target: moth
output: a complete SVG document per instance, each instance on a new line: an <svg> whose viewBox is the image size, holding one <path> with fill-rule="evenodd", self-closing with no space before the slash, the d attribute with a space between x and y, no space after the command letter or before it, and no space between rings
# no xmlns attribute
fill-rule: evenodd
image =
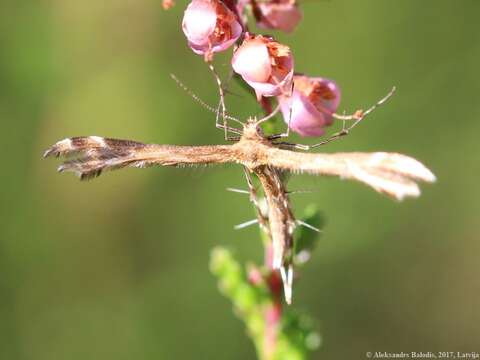
<svg viewBox="0 0 480 360"><path fill-rule="evenodd" d="M188 146L145 144L140 142L92 136L67 138L56 143L45 152L44 157L54 156L67 158L58 168L58 172L73 172L83 180L99 176L102 172L127 167L143 168L153 166L173 166L178 167L202 165L235 164L243 166L248 176L250 190L254 196L254 188L249 177L252 173L258 178L263 189L268 209L266 215L257 210L258 221L268 233L272 240L273 248L273 269L280 271L283 280L286 302L291 303L292 298L293 264L293 232L301 222L296 220L292 211L287 190L281 175L284 172L338 177L342 179L356 180L379 192L398 200L408 197L416 197L421 194L417 182L435 182L435 176L428 168L414 158L397 153L377 152L370 153L356 152L327 154L323 153L306 153L307 146L278 142L282 135L267 136L260 125L274 116L275 112L262 119L250 118L241 123L241 129L228 127L225 120L234 118L225 115L223 124L218 122L219 113L217 109L217 127L234 133L239 136L231 139L235 143L228 145ZM356 112L354 126L377 106L385 101L387 97L365 112ZM347 134L349 129L344 129L320 145Z"/></svg>

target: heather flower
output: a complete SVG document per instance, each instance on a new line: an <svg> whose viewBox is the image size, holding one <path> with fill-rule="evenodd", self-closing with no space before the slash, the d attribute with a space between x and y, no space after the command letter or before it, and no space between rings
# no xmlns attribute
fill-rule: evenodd
<svg viewBox="0 0 480 360"><path fill-rule="evenodd" d="M302 136L320 136L324 134L326 126L330 126L333 122L333 115L337 109L340 102L340 91L337 85L334 81L318 77L314 78L305 76L295 75L293 79L294 83L294 88L291 96L285 96L278 97L285 122L290 125L290 129Z"/></svg>
<svg viewBox="0 0 480 360"><path fill-rule="evenodd" d="M232 45L240 36L243 30L234 13L230 10L219 0L194 0L188 5L184 15L182 26L190 47L196 53L205 56L206 60L211 60L213 53L223 51Z"/></svg>
<svg viewBox="0 0 480 360"><path fill-rule="evenodd" d="M262 96L275 96L288 93L290 90L293 74L293 58L289 47L279 43L268 37L247 34L243 43L235 52L232 61L232 67L250 86L254 88L258 98Z"/></svg>
<svg viewBox="0 0 480 360"><path fill-rule="evenodd" d="M292 32L295 28L302 18L302 13L298 7L295 0L270 0L258 2L256 5L254 13L257 20L257 25L261 28L281 30L287 32Z"/></svg>

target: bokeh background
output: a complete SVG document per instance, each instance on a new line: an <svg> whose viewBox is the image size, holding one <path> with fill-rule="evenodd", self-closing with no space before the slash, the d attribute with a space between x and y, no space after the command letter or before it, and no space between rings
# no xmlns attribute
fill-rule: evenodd
<svg viewBox="0 0 480 360"><path fill-rule="evenodd" d="M233 316L229 302L220 295L208 268L209 250L216 245L230 246L242 261L263 259L257 228L234 232L233 225L253 218L253 210L245 196L225 192L225 187L246 187L239 166L193 169L153 168L143 170L129 169L107 174L92 182L80 182L73 176L56 174L56 160L42 160L41 153L51 144L70 135L98 135L172 144L224 143L222 133L214 128L214 116L193 102L168 76L174 73L211 105L218 100L215 84L201 59L187 47L180 25L186 1L180 0L174 9L164 13L159 0L1 0L0 5L0 140L2 164L0 211L0 359L252 359L256 356L241 322ZM342 108L350 112L375 102L395 84L399 90L393 99L344 139L320 150L329 152L386 150L411 154L430 166L439 178L434 186L424 186L420 199L396 203L359 184L297 175L291 179L290 189L313 189L313 193L294 196L293 203L298 214L310 203L318 204L327 221L325 232L311 262L304 269L296 286L294 307L311 313L322 336L322 346L313 359L363 359L366 351L480 351L479 224L480 45L479 0L340 0L324 1L306 0L302 5L306 17L294 34L277 36L294 50L297 71L336 79L343 91ZM252 97L233 86L238 95L229 97L229 112L241 118L260 112ZM217 65L224 74L228 69L229 54L217 57Z"/></svg>

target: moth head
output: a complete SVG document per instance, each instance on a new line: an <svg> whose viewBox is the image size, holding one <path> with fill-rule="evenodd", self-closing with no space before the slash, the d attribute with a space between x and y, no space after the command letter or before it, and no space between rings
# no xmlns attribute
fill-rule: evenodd
<svg viewBox="0 0 480 360"><path fill-rule="evenodd" d="M249 117L246 122L244 126L243 137L246 139L253 140L257 140L262 139L265 137L263 131L259 125L258 121L256 117Z"/></svg>

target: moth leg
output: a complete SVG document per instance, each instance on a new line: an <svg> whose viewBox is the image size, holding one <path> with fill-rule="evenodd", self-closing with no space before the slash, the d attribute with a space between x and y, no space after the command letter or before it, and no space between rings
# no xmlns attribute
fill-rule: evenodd
<svg viewBox="0 0 480 360"><path fill-rule="evenodd" d="M306 145L305 148L307 151L314 148L325 145L333 141L339 140L341 138L349 134L351 129L357 124L361 120L359 120L349 127L348 128L344 125L346 125L346 120L342 120L342 123L343 122L341 131L335 133L331 136L325 140L319 143L312 145Z"/></svg>
<svg viewBox="0 0 480 360"><path fill-rule="evenodd" d="M277 105L275 109L269 114L256 122L257 126L264 122L265 122L271 119L277 115L280 109L280 105Z"/></svg>
<svg viewBox="0 0 480 360"><path fill-rule="evenodd" d="M279 146L281 148L292 148L300 150L308 151L310 148L310 146L308 145L299 144L286 142L277 142L272 144Z"/></svg>
<svg viewBox="0 0 480 360"><path fill-rule="evenodd" d="M286 147L287 148L292 148L305 151L308 151L312 149L320 146L325 145L331 142L339 139L344 136L348 135L349 131L348 129L343 129L339 132L334 134L329 138L319 143L313 145L295 144L297 143L280 142L274 143L274 145L278 145L282 148Z"/></svg>
<svg viewBox="0 0 480 360"><path fill-rule="evenodd" d="M324 232L310 224L307 223L301 220L298 220L297 218L296 223L298 225L300 225L305 227L309 229L319 233Z"/></svg>
<svg viewBox="0 0 480 360"><path fill-rule="evenodd" d="M287 125L287 129L286 132L278 134L276 134L268 136L268 140L273 140L278 139L285 138L289 137L290 130L290 126L292 115L292 108L290 108L289 111L289 117Z"/></svg>
<svg viewBox="0 0 480 360"><path fill-rule="evenodd" d="M249 195L250 193L249 191L241 189L233 188L226 188L227 191L236 193L245 194Z"/></svg>
<svg viewBox="0 0 480 360"><path fill-rule="evenodd" d="M290 107L289 112L289 116L287 124L287 128L286 132L278 134L275 134L268 137L269 140L273 140L282 138L287 137L289 137L291 120L292 118L292 107ZM289 97L290 96L292 96L294 87L294 82L292 82L292 84ZM276 110L277 112L280 108L280 105L279 104Z"/></svg>
<svg viewBox="0 0 480 360"><path fill-rule="evenodd" d="M240 140L241 138L241 136L229 136L224 140L229 141L236 142Z"/></svg>
<svg viewBox="0 0 480 360"><path fill-rule="evenodd" d="M356 126L371 113L378 107L382 105L392 97L396 90L396 87L393 87L388 94L368 109L366 111L360 110L357 111L353 114L349 115L345 115L345 113L341 115L337 114L332 114L333 117L339 120L342 120L342 129L325 140L313 145L290 144L288 143L278 143L278 145L284 146L307 151L314 148L325 145L333 141L339 140L341 138L349 134L352 129ZM346 124L347 121L354 121L351 125L347 127ZM281 138L281 136L275 136L273 139Z"/></svg>
<svg viewBox="0 0 480 360"><path fill-rule="evenodd" d="M234 226L234 229L237 230L243 229L252 225L259 223L259 220L257 219L253 219L240 224Z"/></svg>
<svg viewBox="0 0 480 360"><path fill-rule="evenodd" d="M224 129L224 138L228 141L232 141L232 139L228 134L228 130L233 128L227 126L227 118L240 124L240 125L244 126L243 122L233 117L226 115L225 94L224 87L220 78L212 63L209 61L208 65L217 83L219 91L220 99L219 104L216 111L216 120L215 124L218 129ZM239 130L235 129L234 133L241 135L241 133ZM222 123L220 123L220 110L221 108L222 119Z"/></svg>
<svg viewBox="0 0 480 360"><path fill-rule="evenodd" d="M249 171L246 167L243 167L244 172L249 190L250 196L250 200L254 205L257 216L258 222L262 230L269 234L270 234L269 228L268 215L266 215L264 209L262 209L262 205L258 198L257 191L253 183L251 175Z"/></svg>

